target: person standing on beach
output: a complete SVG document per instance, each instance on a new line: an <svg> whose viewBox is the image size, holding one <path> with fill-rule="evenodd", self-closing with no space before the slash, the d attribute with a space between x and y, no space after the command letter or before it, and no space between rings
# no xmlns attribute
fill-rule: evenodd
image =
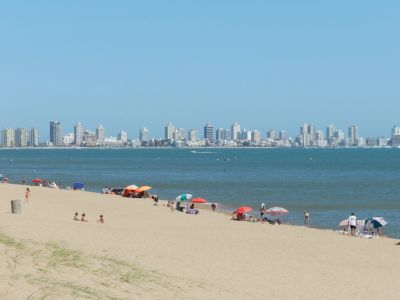
<svg viewBox="0 0 400 300"><path fill-rule="evenodd" d="M308 210L308 208L304 213L304 225L307 226L309 222L310 214Z"/></svg>
<svg viewBox="0 0 400 300"><path fill-rule="evenodd" d="M357 235L356 234L357 218L356 217L353 212L352 214L351 212L351 215L348 220L348 224L350 227L351 231L351 235L353 236Z"/></svg>
<svg viewBox="0 0 400 300"><path fill-rule="evenodd" d="M30 193L30 189L28 188L26 188L25 195L25 203L28 203L29 201Z"/></svg>
<svg viewBox="0 0 400 300"><path fill-rule="evenodd" d="M264 221L265 207L265 203L262 203L260 209L260 219L262 223Z"/></svg>

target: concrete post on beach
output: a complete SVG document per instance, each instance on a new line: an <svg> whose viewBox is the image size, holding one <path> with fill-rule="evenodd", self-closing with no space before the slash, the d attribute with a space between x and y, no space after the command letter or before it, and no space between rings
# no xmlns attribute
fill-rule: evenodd
<svg viewBox="0 0 400 300"><path fill-rule="evenodd" d="M21 214L22 212L21 204L21 200L11 200L11 208L12 214Z"/></svg>

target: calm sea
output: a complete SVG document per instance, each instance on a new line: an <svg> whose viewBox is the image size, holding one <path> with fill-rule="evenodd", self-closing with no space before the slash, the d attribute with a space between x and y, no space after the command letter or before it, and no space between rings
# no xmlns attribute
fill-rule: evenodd
<svg viewBox="0 0 400 300"><path fill-rule="evenodd" d="M291 213L283 219L294 224L301 224L304 210L309 209L311 216L311 225L318 227L335 229L339 221L347 217L352 211L360 218L380 215L390 221L384 232L389 235L397 237L400 232L400 149L200 149L194 150L186 149L4 149L0 151L0 173L8 176L11 182L20 183L23 177L28 181L36 177L58 182L64 187L77 182L84 182L87 190L100 192L102 187L108 186L121 187L131 184L153 186L153 191L163 199L175 198L179 194L188 193L219 203L228 209L243 205L250 205L257 210L263 201L267 207L280 206L287 208Z"/></svg>

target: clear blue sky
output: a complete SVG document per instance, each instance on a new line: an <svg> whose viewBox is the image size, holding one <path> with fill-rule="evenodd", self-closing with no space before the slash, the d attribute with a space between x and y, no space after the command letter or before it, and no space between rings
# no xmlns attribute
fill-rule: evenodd
<svg viewBox="0 0 400 300"><path fill-rule="evenodd" d="M164 125L169 121L180 127L201 129L206 122L211 121L215 127L227 127L236 120L249 129L260 129L264 134L268 128L286 128L293 137L303 122L312 122L322 129L331 122L344 129L352 122L358 123L361 136L388 135L393 124L400 122L400 1L221 1L59 1L1 1L0 6L0 127L39 127L44 138L48 138L48 122L53 119L62 121L65 132L71 132L74 123L81 120L89 129L103 123L109 136L124 128L135 138L140 127L149 127L152 136L162 136Z"/></svg>

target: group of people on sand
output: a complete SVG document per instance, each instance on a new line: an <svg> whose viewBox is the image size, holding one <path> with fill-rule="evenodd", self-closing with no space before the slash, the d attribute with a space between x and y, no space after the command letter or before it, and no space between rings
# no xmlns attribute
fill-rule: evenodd
<svg viewBox="0 0 400 300"><path fill-rule="evenodd" d="M170 207L171 212L175 210L180 212L184 212L188 214L199 214L199 210L196 208L195 207L194 203L188 204L190 203L186 203L183 207L181 201L177 201L175 206L175 204L174 201L168 201L166 205L169 209Z"/></svg>
<svg viewBox="0 0 400 300"><path fill-rule="evenodd" d="M81 218L79 218L79 213L77 212L75 212L73 220L75 221L88 222L88 219L86 218L86 214L84 213L81 214ZM97 223L104 223L104 216L102 215L100 215L98 221L97 219Z"/></svg>

